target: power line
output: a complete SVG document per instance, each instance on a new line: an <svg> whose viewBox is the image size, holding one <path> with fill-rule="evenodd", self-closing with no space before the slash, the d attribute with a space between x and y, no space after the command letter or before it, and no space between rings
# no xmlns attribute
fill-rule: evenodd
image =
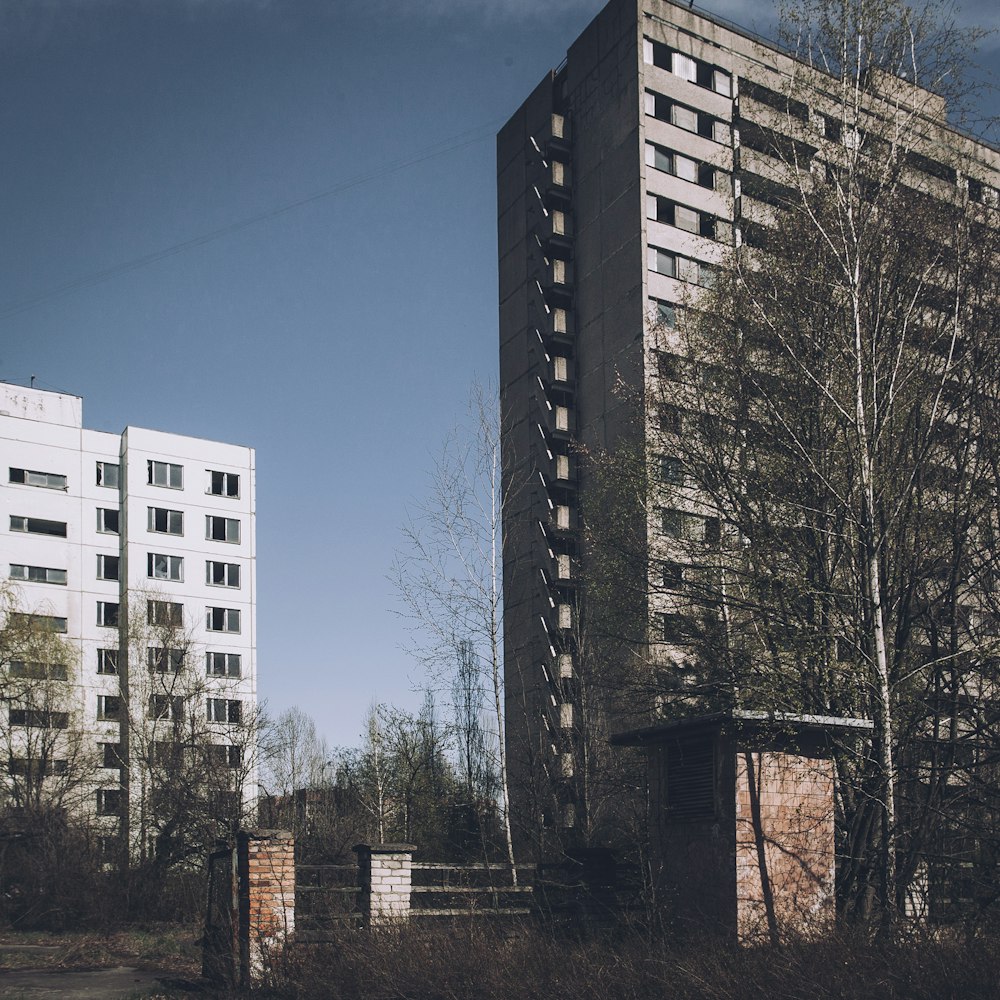
<svg viewBox="0 0 1000 1000"><path fill-rule="evenodd" d="M311 204L343 193L351 189L434 158L473 145L493 136L503 120L497 120L448 138L426 147L410 157L393 161L377 169L356 176L328 189L282 205L266 212L244 218L222 227L170 246L110 267L90 273L24 299L8 303L0 308L0 318L12 316L29 310L43 303L81 289L103 283L123 274L146 267L168 258L226 237L279 216Z"/></svg>

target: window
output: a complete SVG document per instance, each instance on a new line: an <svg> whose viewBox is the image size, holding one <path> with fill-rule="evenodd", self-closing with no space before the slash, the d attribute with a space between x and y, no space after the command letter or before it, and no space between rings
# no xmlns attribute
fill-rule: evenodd
<svg viewBox="0 0 1000 1000"><path fill-rule="evenodd" d="M681 408L672 404L660 404L657 408L657 420L659 428L665 432L676 434L681 434L683 429L683 414Z"/></svg>
<svg viewBox="0 0 1000 1000"><path fill-rule="evenodd" d="M124 763L121 744L116 743L100 743L102 754L102 767L109 768L119 769L123 767Z"/></svg>
<svg viewBox="0 0 1000 1000"><path fill-rule="evenodd" d="M683 485L684 479L684 474L683 463L681 459L670 456L661 456L660 463L660 478L662 482L671 485Z"/></svg>
<svg viewBox="0 0 1000 1000"><path fill-rule="evenodd" d="M207 630L240 633L240 610L217 607L208 607L206 618Z"/></svg>
<svg viewBox="0 0 1000 1000"><path fill-rule="evenodd" d="M121 812L122 798L122 794L120 789L98 789L96 795L97 811L98 815L117 815Z"/></svg>
<svg viewBox="0 0 1000 1000"><path fill-rule="evenodd" d="M115 602L111 602L97 601L97 623L99 626L112 627L117 627L119 623L119 603Z"/></svg>
<svg viewBox="0 0 1000 1000"><path fill-rule="evenodd" d="M179 603L151 600L147 604L147 624L165 626L181 626L183 622L183 605Z"/></svg>
<svg viewBox="0 0 1000 1000"><path fill-rule="evenodd" d="M212 561L206 561L206 583L210 585L240 588L240 564Z"/></svg>
<svg viewBox="0 0 1000 1000"><path fill-rule="evenodd" d="M676 257L673 253L651 246L648 249L648 266L650 271L669 277L677 277L677 268Z"/></svg>
<svg viewBox="0 0 1000 1000"><path fill-rule="evenodd" d="M753 100L804 122L808 121L808 108L806 104L772 89L744 78L739 77L740 97L749 97Z"/></svg>
<svg viewBox="0 0 1000 1000"><path fill-rule="evenodd" d="M686 367L685 360L682 356L668 352L661 351L656 353L657 374L660 379L678 382L683 382L686 378Z"/></svg>
<svg viewBox="0 0 1000 1000"><path fill-rule="evenodd" d="M118 509L111 509L97 508L97 531L101 533L108 533L119 534L119 513Z"/></svg>
<svg viewBox="0 0 1000 1000"><path fill-rule="evenodd" d="M119 488L120 468L118 464L108 462L98 461L96 464L96 485L111 488Z"/></svg>
<svg viewBox="0 0 1000 1000"><path fill-rule="evenodd" d="M647 166L678 177L683 180L711 189L715 186L716 171L714 167L653 143L647 142L645 148L645 161Z"/></svg>
<svg viewBox="0 0 1000 1000"><path fill-rule="evenodd" d="M68 629L68 619L63 617L16 612L10 612L9 619L12 625L32 631L60 633L66 633Z"/></svg>
<svg viewBox="0 0 1000 1000"><path fill-rule="evenodd" d="M677 318L677 309L674 304L661 299L650 298L651 310L651 316L652 322L663 329L671 330L676 328Z"/></svg>
<svg viewBox="0 0 1000 1000"><path fill-rule="evenodd" d="M708 63L672 49L666 45L648 38L643 38L644 61L697 85L714 91L727 97L731 96L731 78L729 73Z"/></svg>
<svg viewBox="0 0 1000 1000"><path fill-rule="evenodd" d="M215 698L207 698L207 720L213 722L235 724L240 723L242 714L242 703L238 700Z"/></svg>
<svg viewBox="0 0 1000 1000"><path fill-rule="evenodd" d="M68 763L65 759L50 760L34 757L12 757L9 763L9 767L11 775L20 776L45 777L53 775L63 775L67 773Z"/></svg>
<svg viewBox="0 0 1000 1000"><path fill-rule="evenodd" d="M685 130L720 143L729 143L730 134L728 124L706 113L676 102L662 95L646 90L645 95L645 110L646 114Z"/></svg>
<svg viewBox="0 0 1000 1000"><path fill-rule="evenodd" d="M236 519L210 515L206 515L206 539L236 543L240 542L240 521Z"/></svg>
<svg viewBox="0 0 1000 1000"><path fill-rule="evenodd" d="M209 745L209 762L216 767L223 767L236 769L241 767L243 763L243 747L230 745Z"/></svg>
<svg viewBox="0 0 1000 1000"><path fill-rule="evenodd" d="M69 718L68 712L60 712L37 709L20 709L10 708L9 713L9 725L14 726L51 729L67 729Z"/></svg>
<svg viewBox="0 0 1000 1000"><path fill-rule="evenodd" d="M675 612L662 613L660 620L661 636L662 641L675 644L684 644L691 640L693 623L683 614Z"/></svg>
<svg viewBox="0 0 1000 1000"><path fill-rule="evenodd" d="M798 190L754 173L746 173L741 177L740 194L779 208L786 208L796 203L799 199Z"/></svg>
<svg viewBox="0 0 1000 1000"><path fill-rule="evenodd" d="M168 768L177 769L183 765L185 747L175 740L163 741L158 740L154 744L153 751L156 764Z"/></svg>
<svg viewBox="0 0 1000 1000"><path fill-rule="evenodd" d="M716 221L715 217L669 200L654 194L647 194L647 218L711 239L716 239Z"/></svg>
<svg viewBox="0 0 1000 1000"><path fill-rule="evenodd" d="M148 531L176 535L183 535L183 512L175 510L153 507L148 507Z"/></svg>
<svg viewBox="0 0 1000 1000"><path fill-rule="evenodd" d="M157 553L147 553L147 576L152 579L159 579L179 582L183 581L183 557Z"/></svg>
<svg viewBox="0 0 1000 1000"><path fill-rule="evenodd" d="M150 697L149 714L151 718L164 720L179 721L183 719L184 698L163 694L155 694Z"/></svg>
<svg viewBox="0 0 1000 1000"><path fill-rule="evenodd" d="M718 544L721 536L720 521L715 517L704 517L699 515L686 513L675 509L665 508L661 512L661 526L663 534L669 537L712 544Z"/></svg>
<svg viewBox="0 0 1000 1000"><path fill-rule="evenodd" d="M214 652L207 652L206 657L206 668L208 676L218 676L237 677L241 676L241 655L236 653Z"/></svg>
<svg viewBox="0 0 1000 1000"><path fill-rule="evenodd" d="M662 584L664 589L670 591L675 591L683 588L684 580L684 570L685 568L682 564L674 562L665 562L662 567Z"/></svg>
<svg viewBox="0 0 1000 1000"><path fill-rule="evenodd" d="M208 470L210 477L209 494L236 498L240 497L240 474Z"/></svg>
<svg viewBox="0 0 1000 1000"><path fill-rule="evenodd" d="M183 489L183 467L179 465L152 460L148 460L147 464L148 476L148 484L167 488L178 489Z"/></svg>
<svg viewBox="0 0 1000 1000"><path fill-rule="evenodd" d="M905 160L909 165L922 172L953 184L957 182L957 174L954 168L916 151L910 151L905 154Z"/></svg>
<svg viewBox="0 0 1000 1000"><path fill-rule="evenodd" d="M120 557L116 555L97 554L97 580L119 581Z"/></svg>
<svg viewBox="0 0 1000 1000"><path fill-rule="evenodd" d="M30 582L66 585L67 581L67 571L63 569L15 564L10 564L10 578Z"/></svg>
<svg viewBox="0 0 1000 1000"><path fill-rule="evenodd" d="M186 653L186 649L180 648L158 647L148 647L147 652L148 667L151 671L159 673L179 673L183 667Z"/></svg>
<svg viewBox="0 0 1000 1000"><path fill-rule="evenodd" d="M996 208L1000 203L1000 192L997 188L969 176L968 181L969 196L972 201Z"/></svg>
<svg viewBox="0 0 1000 1000"><path fill-rule="evenodd" d="M794 163L801 169L805 169L817 151L816 147L797 139L786 136L771 129L746 120L741 120L739 128L740 143L745 146L763 154L790 163Z"/></svg>
<svg viewBox="0 0 1000 1000"><path fill-rule="evenodd" d="M10 515L10 530L15 531L63 537L67 537L67 526L66 522L55 521L29 517Z"/></svg>
<svg viewBox="0 0 1000 1000"><path fill-rule="evenodd" d="M118 649L102 649L97 649L97 674L118 675L118 670L117 662L118 654Z"/></svg>
<svg viewBox="0 0 1000 1000"><path fill-rule="evenodd" d="M9 482L13 484L20 484L37 487L64 490L68 490L68 481L65 475L41 472L9 467Z"/></svg>
<svg viewBox="0 0 1000 1000"><path fill-rule="evenodd" d="M68 680L68 670L65 664L28 661L12 660L9 665L11 677L37 679Z"/></svg>

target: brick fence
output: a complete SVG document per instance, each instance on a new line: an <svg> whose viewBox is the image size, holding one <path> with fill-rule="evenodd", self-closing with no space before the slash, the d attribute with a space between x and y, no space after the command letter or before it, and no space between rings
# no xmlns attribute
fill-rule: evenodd
<svg viewBox="0 0 1000 1000"><path fill-rule="evenodd" d="M295 897L294 839L289 832L275 830L240 831L234 846L216 852L209 858L208 901L203 948L203 972L211 981L228 988L239 986L245 988L265 980L275 958L281 955L294 929Z"/></svg>

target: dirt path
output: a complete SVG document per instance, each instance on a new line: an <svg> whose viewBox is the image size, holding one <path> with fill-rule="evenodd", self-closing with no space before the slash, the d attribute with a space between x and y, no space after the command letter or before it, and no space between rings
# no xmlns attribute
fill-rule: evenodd
<svg viewBox="0 0 1000 1000"><path fill-rule="evenodd" d="M149 996L179 996L175 988L164 984L156 973L123 966L113 968L89 971L21 970L0 972L0 996L28 1000L53 997L104 1000Z"/></svg>

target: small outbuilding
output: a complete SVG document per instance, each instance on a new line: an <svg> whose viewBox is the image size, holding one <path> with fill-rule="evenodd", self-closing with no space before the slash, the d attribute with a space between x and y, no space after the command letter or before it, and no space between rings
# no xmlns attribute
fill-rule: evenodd
<svg viewBox="0 0 1000 1000"><path fill-rule="evenodd" d="M834 750L837 744L854 744L873 729L869 720L791 714L734 711L673 720L613 736L612 745L641 747L648 752L651 854L661 897L680 928L718 933L747 944L796 936L815 936L828 930L835 918Z"/></svg>

